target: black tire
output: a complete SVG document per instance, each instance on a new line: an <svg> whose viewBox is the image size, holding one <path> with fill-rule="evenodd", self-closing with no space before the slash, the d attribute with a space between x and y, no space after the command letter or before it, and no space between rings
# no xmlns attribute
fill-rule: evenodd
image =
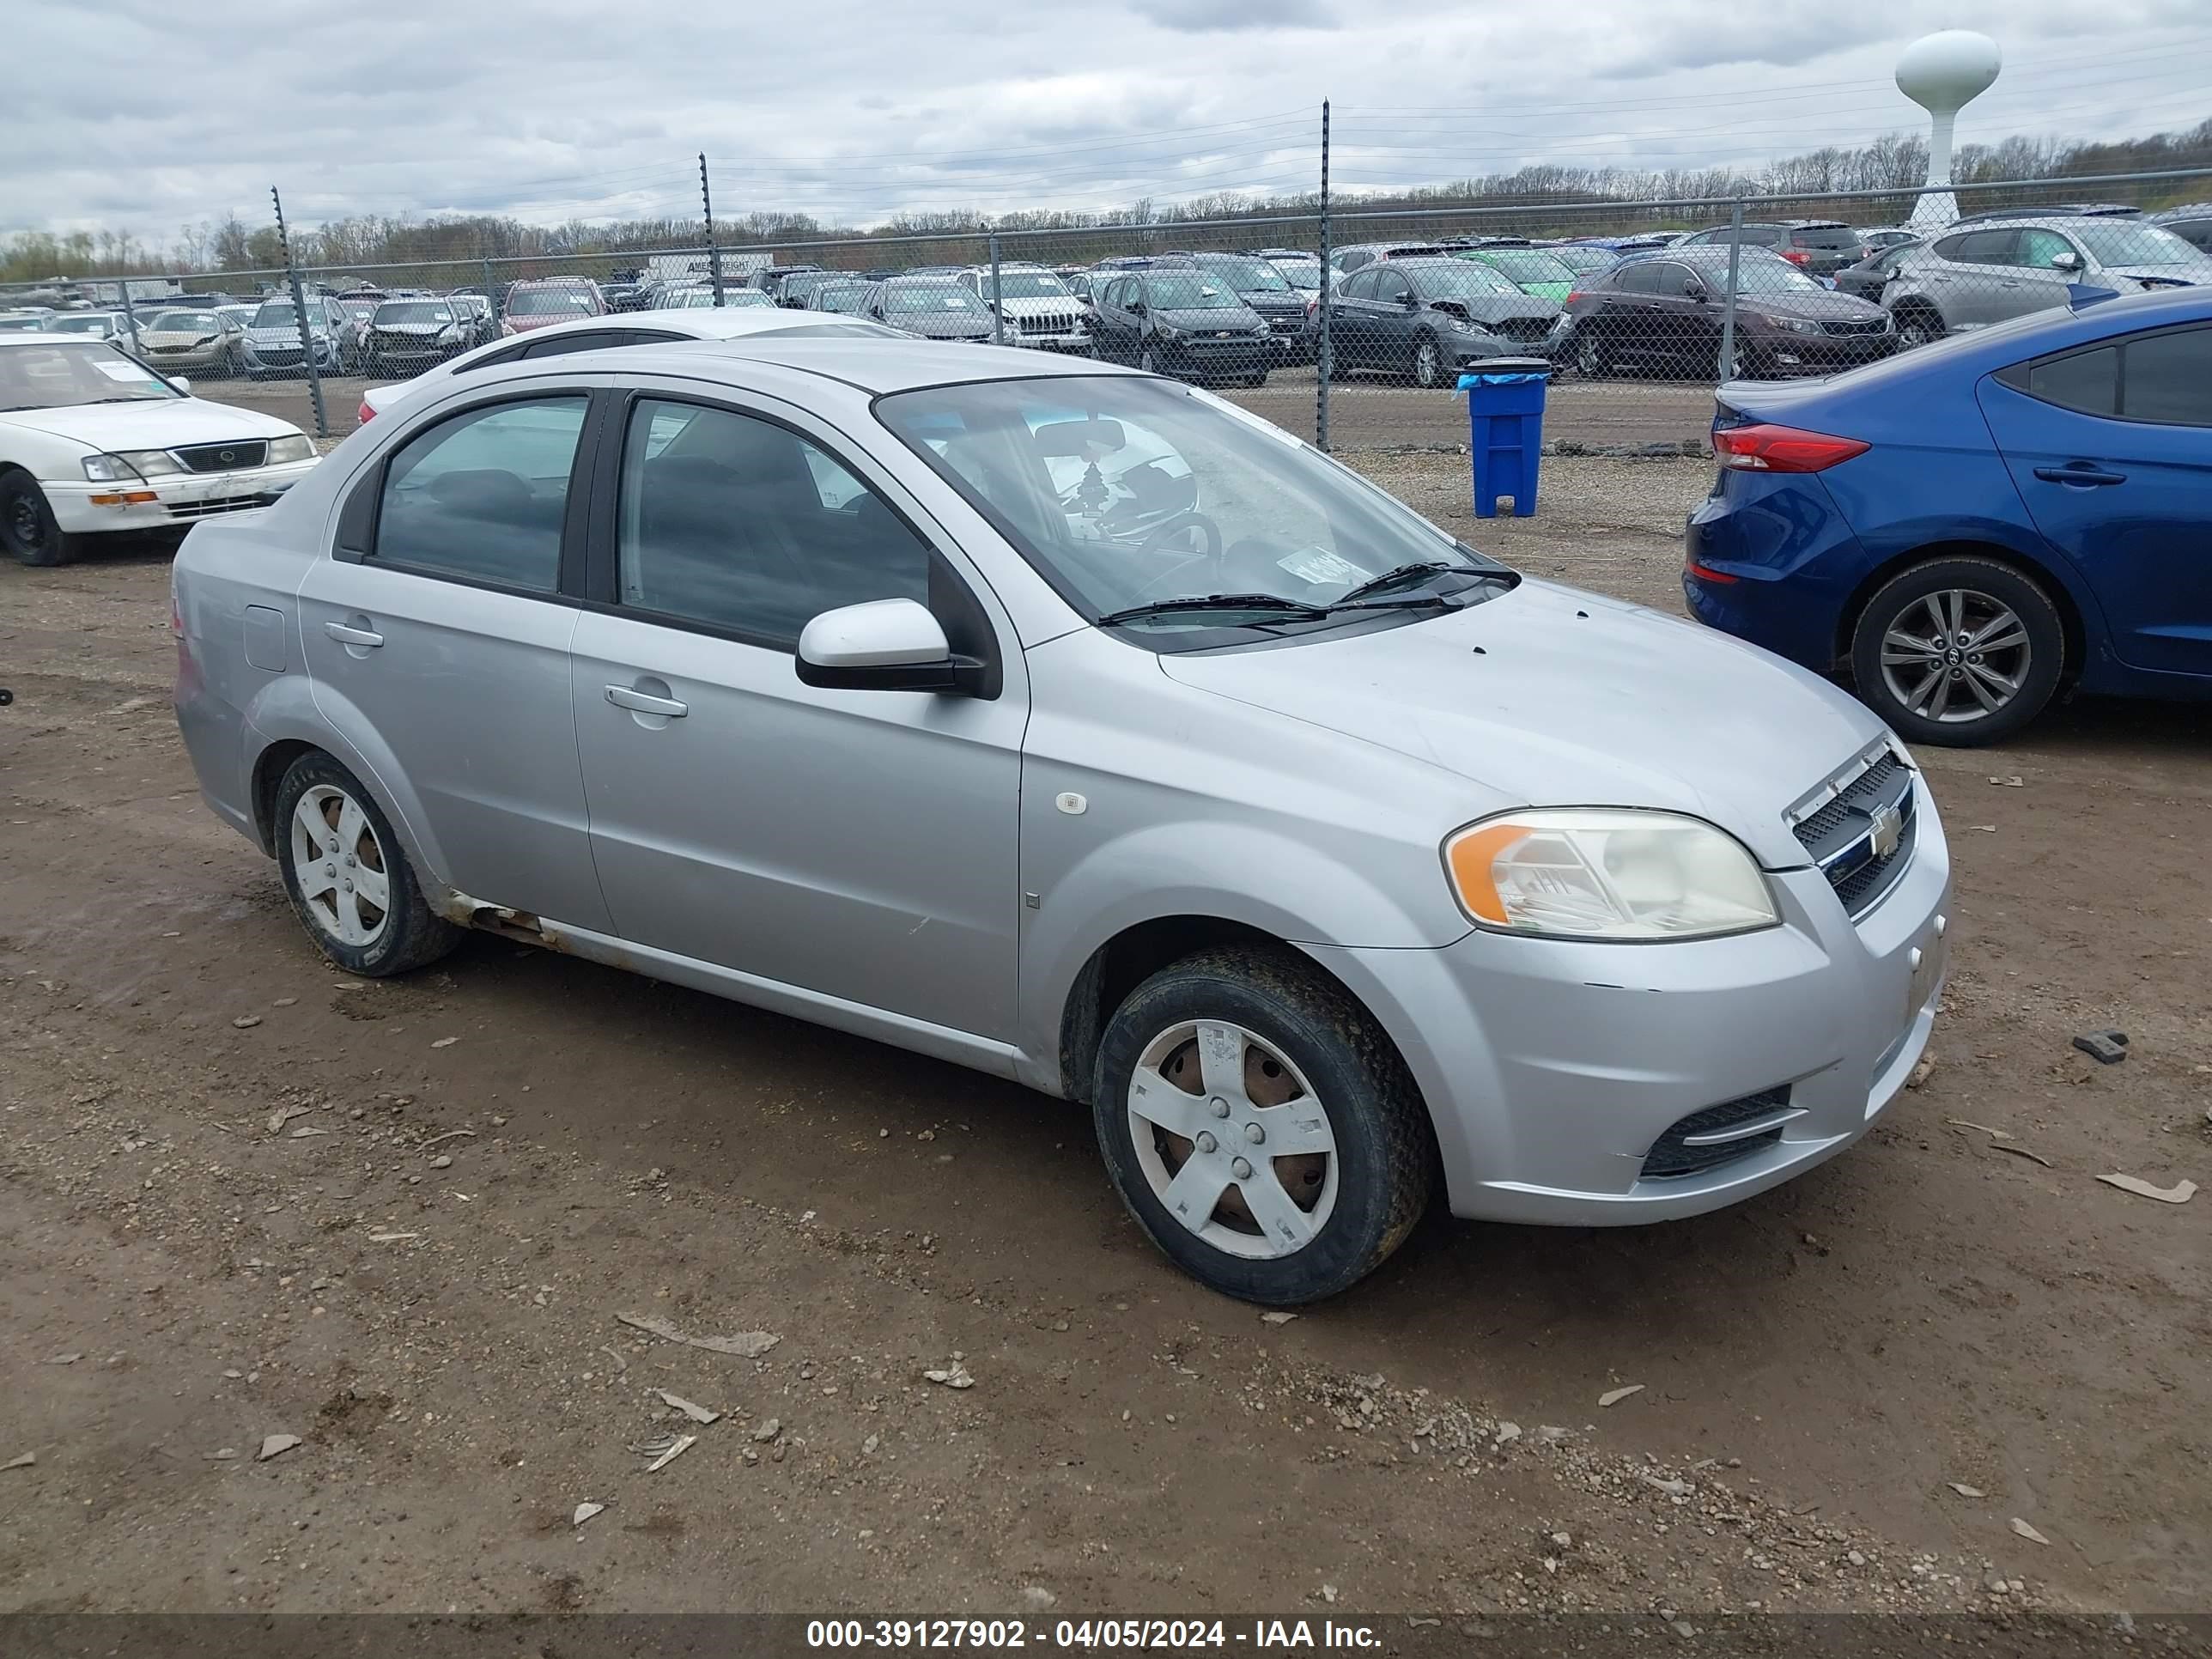
<svg viewBox="0 0 2212 1659"><path fill-rule="evenodd" d="M1929 559L1894 576L1870 597L1853 627L1850 660L1858 696L1908 742L1968 747L2002 741L2021 730L2047 706L2064 672L2064 629L2060 615L2045 589L2017 568L1989 558L1959 556ZM1933 642L1945 638L1939 618L1951 616L1966 639L2000 625L1991 619L1999 607L2016 620L2021 645L1976 652L1958 644L1960 635L1949 635L1945 656L1912 652L1890 641L1891 631ZM1976 686L1998 699L1999 707L1985 708ZM2008 695L1994 690L2002 681L2016 685ZM2011 637L2008 630L1990 633L1992 643ZM1954 594L1962 600L1958 614L1950 610Z"/></svg>
<svg viewBox="0 0 2212 1659"><path fill-rule="evenodd" d="M1943 337L1948 331L1940 313L1926 305L1917 304L1899 307L1894 314L1896 350L1908 350Z"/></svg>
<svg viewBox="0 0 2212 1659"><path fill-rule="evenodd" d="M1243 386L1255 389L1264 387L1267 381L1269 370L1264 365L1243 378Z"/></svg>
<svg viewBox="0 0 2212 1659"><path fill-rule="evenodd" d="M465 930L431 913L404 852L380 805L348 770L328 754L314 750L295 762L281 781L276 798L273 837L286 890L307 935L327 958L348 972L367 977L387 977L411 971L445 957L458 946ZM362 943L347 943L336 931L334 907L304 892L294 823L303 799L314 791L333 791L359 807L387 884L388 901L374 935ZM358 836L352 852L368 866L368 847Z"/></svg>
<svg viewBox="0 0 2212 1659"><path fill-rule="evenodd" d="M1335 1296L1372 1272L1403 1242L1426 1209L1436 1181L1437 1157L1426 1113L1413 1079L1370 1014L1293 951L1227 947L1200 953L1155 973L1127 997L1103 1032L1093 1080L1094 1123L1108 1172L1133 1216L1164 1254L1200 1282L1224 1294L1263 1305L1296 1305ZM1254 1257L1217 1247L1170 1214L1143 1165L1130 1119L1130 1083L1148 1048L1166 1041L1179 1024L1203 1020L1240 1025L1256 1043L1274 1049L1311 1084L1334 1145L1334 1180L1328 1212L1307 1243L1283 1255ZM1243 1196L1242 1182L1228 1187L1206 1221L1211 1225ZM1273 1059L1249 1048L1244 1054L1279 1079L1286 1074ZM1248 1210L1242 1218L1255 1244L1263 1243ZM1149 1150L1158 1163L1172 1145L1162 1139ZM1246 1137L1232 1140L1223 1154L1243 1149ZM1269 1172L1279 1176L1284 1159L1270 1159Z"/></svg>
<svg viewBox="0 0 2212 1659"><path fill-rule="evenodd" d="M1135 365L1142 373L1153 374L1163 372L1158 368L1156 355L1150 345L1140 345Z"/></svg>
<svg viewBox="0 0 2212 1659"><path fill-rule="evenodd" d="M61 532L43 491L28 474L18 471L0 474L0 543L25 566L50 568L69 563L84 551L90 538Z"/></svg>

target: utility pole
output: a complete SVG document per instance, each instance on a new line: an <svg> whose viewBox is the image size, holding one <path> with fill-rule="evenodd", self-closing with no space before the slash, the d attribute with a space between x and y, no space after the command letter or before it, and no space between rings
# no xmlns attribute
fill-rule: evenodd
<svg viewBox="0 0 2212 1659"><path fill-rule="evenodd" d="M279 191L274 185L270 191L282 258L288 283L302 352L304 368L308 380L317 436L327 439L331 434L322 385L301 280L293 261ZM338 341L333 334L334 365Z"/></svg>
<svg viewBox="0 0 2212 1659"><path fill-rule="evenodd" d="M701 185L714 306L719 309L725 305L723 273L719 247L716 242L711 201L707 159L702 151L698 157Z"/></svg>
<svg viewBox="0 0 2212 1659"><path fill-rule="evenodd" d="M1329 392L1333 365L1332 319L1330 191L1329 186L1330 104L1326 99L1322 106L1320 194L1320 285L1317 310L1318 334L1316 343L1316 447L1326 453L1329 448Z"/></svg>

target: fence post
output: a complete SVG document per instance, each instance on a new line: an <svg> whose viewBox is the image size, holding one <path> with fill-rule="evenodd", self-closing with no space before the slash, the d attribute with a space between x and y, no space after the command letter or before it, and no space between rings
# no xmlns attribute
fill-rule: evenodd
<svg viewBox="0 0 2212 1659"><path fill-rule="evenodd" d="M716 240L712 210L707 160L702 151L698 157L710 274L715 308L725 307L723 273L720 252Z"/></svg>
<svg viewBox="0 0 2212 1659"><path fill-rule="evenodd" d="M489 255L481 259L489 316L495 330L503 325L499 292L494 278L492 264Z"/></svg>
<svg viewBox="0 0 2212 1659"><path fill-rule="evenodd" d="M1737 283L1740 269L1741 248L1740 237L1743 222L1743 201L1739 198L1732 203L1730 219L1731 234L1719 359L1717 367L1717 380L1723 383L1734 377L1735 321L1737 307Z"/></svg>
<svg viewBox="0 0 2212 1659"><path fill-rule="evenodd" d="M302 285L293 261L278 190L272 185L271 195L281 252L303 355L303 364L308 381L317 437L329 439L331 433L319 367L316 362L312 331L307 314ZM338 342L333 334L334 367L337 360Z"/></svg>
<svg viewBox="0 0 2212 1659"><path fill-rule="evenodd" d="M1320 285L1317 305L1318 334L1316 343L1316 447L1325 453L1330 449L1330 386L1333 368L1332 314L1333 301L1330 276L1331 238L1329 177L1330 105L1326 99L1322 106L1319 237Z"/></svg>
<svg viewBox="0 0 2212 1659"><path fill-rule="evenodd" d="M1000 247L999 236L994 233L988 239L988 256L990 269L991 301L994 319L994 344L1005 344L1000 270Z"/></svg>

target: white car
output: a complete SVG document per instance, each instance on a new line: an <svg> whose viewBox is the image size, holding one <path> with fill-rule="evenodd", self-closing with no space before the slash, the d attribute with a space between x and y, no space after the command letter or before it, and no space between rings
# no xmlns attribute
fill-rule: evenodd
<svg viewBox="0 0 2212 1659"><path fill-rule="evenodd" d="M1000 314L1004 319L1004 343L1085 355L1091 348L1087 307L1054 271L1041 264L1001 263L998 271L996 290ZM969 268L958 281L990 307L994 293L993 273L988 266Z"/></svg>
<svg viewBox="0 0 2212 1659"><path fill-rule="evenodd" d="M623 346L697 340L723 340L755 333L811 336L906 337L900 331L860 319L817 313L789 311L764 303L584 317L538 328L520 337L501 339L470 350L423 375L364 391L356 417L364 424L416 389L443 384L444 378L519 361ZM744 290L725 289L726 296Z"/></svg>
<svg viewBox="0 0 2212 1659"><path fill-rule="evenodd" d="M165 378L107 342L65 334L0 335L0 543L26 565L58 566L88 550L88 538L106 533L186 527L201 518L259 507L310 471L317 459L312 441L295 426L267 414L196 399L186 380Z"/></svg>

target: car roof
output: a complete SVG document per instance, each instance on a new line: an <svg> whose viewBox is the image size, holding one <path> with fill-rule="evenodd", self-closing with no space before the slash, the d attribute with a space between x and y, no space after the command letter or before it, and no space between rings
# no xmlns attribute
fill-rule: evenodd
<svg viewBox="0 0 2212 1659"><path fill-rule="evenodd" d="M872 396L945 385L1135 373L1112 364L1011 347L924 340L887 330L885 337L783 337L769 331L703 346L635 346L565 355L557 360L563 369L621 369L632 374L725 380L733 386L748 385L742 364L769 365L848 386ZM470 378L474 385L546 372L546 359L520 361Z"/></svg>
<svg viewBox="0 0 2212 1659"><path fill-rule="evenodd" d="M2201 202L2179 205L2160 210L2149 216L2153 222L2160 223L2212 216L2212 202Z"/></svg>

